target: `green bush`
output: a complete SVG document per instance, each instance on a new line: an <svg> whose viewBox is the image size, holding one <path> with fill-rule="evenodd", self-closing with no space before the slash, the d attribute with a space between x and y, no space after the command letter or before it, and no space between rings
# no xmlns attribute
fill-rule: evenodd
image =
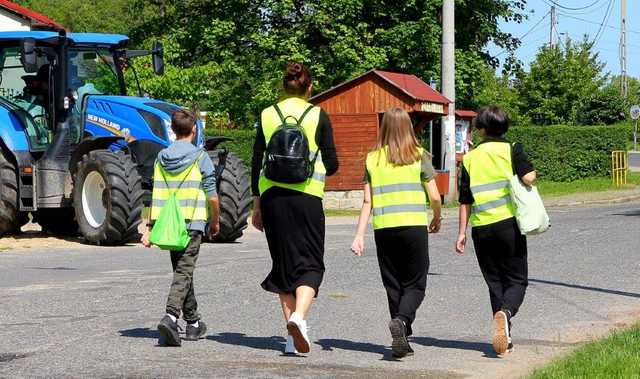
<svg viewBox="0 0 640 379"><path fill-rule="evenodd" d="M609 175L611 168L611 152L615 150L622 150L626 147L629 135L629 124L622 124L613 126L538 126L516 127L510 129L506 137L511 141L522 143L540 178L551 181L566 182L583 178Z"/></svg>
<svg viewBox="0 0 640 379"><path fill-rule="evenodd" d="M224 129L210 128L208 123L207 125L206 132L208 136L225 136L233 138L235 141L223 143L223 146L225 146L232 152L242 159L248 169L250 169L254 142L256 133L254 129Z"/></svg>

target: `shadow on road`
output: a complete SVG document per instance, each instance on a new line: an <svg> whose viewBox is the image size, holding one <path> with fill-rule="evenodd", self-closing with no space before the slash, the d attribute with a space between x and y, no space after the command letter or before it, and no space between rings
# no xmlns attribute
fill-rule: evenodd
<svg viewBox="0 0 640 379"><path fill-rule="evenodd" d="M634 209L626 211L624 211L619 213L615 213L612 215L619 216L640 216L640 209Z"/></svg>
<svg viewBox="0 0 640 379"><path fill-rule="evenodd" d="M475 342L441 339L430 337L409 337L409 341L423 346L450 349L468 350L481 352L487 357L492 358L496 358L497 356L491 344L484 342Z"/></svg>
<svg viewBox="0 0 640 379"><path fill-rule="evenodd" d="M119 331L120 335L124 337L141 338L159 339L160 335L156 329L144 328L135 328L129 329Z"/></svg>
<svg viewBox="0 0 640 379"><path fill-rule="evenodd" d="M243 346L256 349L282 351L286 342L286 340L281 336L259 337L252 337L242 333L220 333L217 335L212 335L205 337L209 340L215 341L224 344Z"/></svg>
<svg viewBox="0 0 640 379"><path fill-rule="evenodd" d="M359 342L341 339L321 339L313 343L320 345L323 351L333 351L334 348L338 349L377 354L382 355L381 360L390 361L400 361L393 357L390 349L383 345L364 342Z"/></svg>
<svg viewBox="0 0 640 379"><path fill-rule="evenodd" d="M640 298L640 294L636 293L610 289L601 288L574 284L565 283L561 282L538 279L531 279L530 277L529 282L544 284L559 286L570 288L585 290L604 293L635 298Z"/></svg>

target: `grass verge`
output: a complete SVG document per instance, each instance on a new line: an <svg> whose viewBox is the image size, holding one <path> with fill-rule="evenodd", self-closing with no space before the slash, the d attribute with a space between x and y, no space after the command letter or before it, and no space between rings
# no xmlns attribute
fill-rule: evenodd
<svg viewBox="0 0 640 379"><path fill-rule="evenodd" d="M546 197L567 195L575 193L590 192L599 192L618 189L612 184L612 181L610 177L596 177L578 180L571 182L556 182L540 180L537 184L537 186L541 194ZM631 189L640 186L640 173L628 173L628 184L621 189Z"/></svg>
<svg viewBox="0 0 640 379"><path fill-rule="evenodd" d="M637 377L640 372L640 324L628 330L617 332L605 339L587 344L565 357L553 362L542 368L535 370L529 379L592 378L598 379L613 378L628 378Z"/></svg>

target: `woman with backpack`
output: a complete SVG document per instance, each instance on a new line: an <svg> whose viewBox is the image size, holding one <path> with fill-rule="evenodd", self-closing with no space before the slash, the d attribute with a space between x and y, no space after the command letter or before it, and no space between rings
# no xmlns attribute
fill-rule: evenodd
<svg viewBox="0 0 640 379"><path fill-rule="evenodd" d="M459 233L455 248L458 254L464 254L467 238L467 226L470 222L472 229L472 237L479 266L489 290L494 326L493 346L496 353L503 354L512 351L511 322L523 302L528 281L527 242L517 223L515 206L512 202L510 192L510 179L515 173L523 184L531 186L536 178L536 172L520 144L512 144L503 138L508 129L509 121L505 112L498 107L489 106L481 109L475 120L475 126L482 141L471 151L464 156L460 174L459 199Z"/></svg>
<svg viewBox="0 0 640 379"><path fill-rule="evenodd" d="M261 285L265 290L279 295L288 333L285 354L308 353L310 349L306 320L313 299L317 297L325 269L324 260L325 219L322 202L324 194L325 177L333 174L339 169L331 124L328 116L321 108L314 106L307 101L313 89L311 73L301 63L289 63L283 78L284 99L276 104L265 109L262 113L255 140L252 167L252 189L254 200L252 223L257 229L265 232L272 260L272 269Z"/></svg>
<svg viewBox="0 0 640 379"><path fill-rule="evenodd" d="M422 148L416 138L409 114L401 108L392 108L384 114L376 148L367 155L363 205L351 250L359 257L364 253L364 238L370 214L373 213L373 226L379 266L388 301L390 316L389 328L392 338L392 354L398 359L414 353L406 338L412 334L412 326L416 313L424 298L429 265L428 244L428 232L438 233L441 223L441 198L435 182L435 171L431 163L431 155ZM427 210L428 203L433 211L433 219L429 224Z"/></svg>

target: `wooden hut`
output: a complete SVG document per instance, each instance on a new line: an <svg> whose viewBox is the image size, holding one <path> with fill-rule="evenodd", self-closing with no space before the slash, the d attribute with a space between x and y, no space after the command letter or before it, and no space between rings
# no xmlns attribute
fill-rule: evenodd
<svg viewBox="0 0 640 379"><path fill-rule="evenodd" d="M366 154L376 142L383 113L393 107L401 107L409 112L415 127L425 127L429 121L447 114L450 101L445 97L414 75L378 70L372 70L354 79L350 80L314 96L309 100L314 104L320 106L326 111L331 119L340 167L337 174L327 179L327 191L349 191L362 189L364 173L364 161Z"/></svg>

